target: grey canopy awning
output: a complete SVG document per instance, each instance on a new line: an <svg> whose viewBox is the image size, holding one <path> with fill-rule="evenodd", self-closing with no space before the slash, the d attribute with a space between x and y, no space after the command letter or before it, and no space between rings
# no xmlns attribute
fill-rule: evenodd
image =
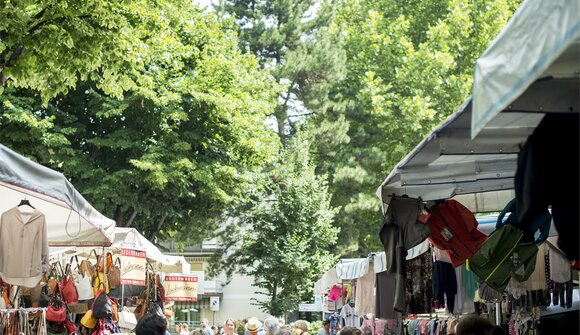
<svg viewBox="0 0 580 335"><path fill-rule="evenodd" d="M115 222L100 213L88 203L63 174L34 162L23 156L0 144L0 214L18 205L21 199L27 197L33 206L45 214L47 226L47 235L49 246L110 246L114 238Z"/></svg>
<svg viewBox="0 0 580 335"><path fill-rule="evenodd" d="M391 195L406 196L428 200L455 198L475 212L500 211L514 195L513 191L518 152L546 113L578 113L580 108L580 3L576 0L558 0L552 1L526 0L476 64L473 92L473 97L464 102L455 113L437 127L404 158L395 167L379 187L377 193L383 204L387 206Z"/></svg>

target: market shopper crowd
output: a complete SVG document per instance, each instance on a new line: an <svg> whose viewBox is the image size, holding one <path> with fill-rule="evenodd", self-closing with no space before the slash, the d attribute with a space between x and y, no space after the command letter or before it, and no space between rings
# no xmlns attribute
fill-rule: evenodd
<svg viewBox="0 0 580 335"><path fill-rule="evenodd" d="M266 318L262 324L257 318L253 317L243 321L244 325L243 335L310 335L310 323L304 320L298 320L290 324L285 324L284 319L271 317ZM506 335L501 327L495 325L486 318L476 315L467 315L461 319L449 334L462 335ZM197 329L190 331L188 324L176 324L175 335L238 335L235 329L236 321L232 319L227 319L219 330L216 326L210 326L207 320L202 321ZM136 335L166 335L171 334L168 328L166 319L157 315L148 315L140 320L135 330ZM373 335L372 329L366 326L359 327L345 326L339 330L338 335ZM326 318L322 323L322 327L317 335L330 335L330 321Z"/></svg>

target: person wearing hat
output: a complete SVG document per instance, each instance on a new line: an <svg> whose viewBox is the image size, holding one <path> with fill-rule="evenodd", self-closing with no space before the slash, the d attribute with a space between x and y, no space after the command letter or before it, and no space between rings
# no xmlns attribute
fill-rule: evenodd
<svg viewBox="0 0 580 335"><path fill-rule="evenodd" d="M318 335L330 335L330 320L328 319L324 319L322 323L322 328L318 333Z"/></svg>
<svg viewBox="0 0 580 335"><path fill-rule="evenodd" d="M248 331L248 335L265 335L264 331L259 329L262 327L262 323L255 317L250 317L252 318L249 318L245 326L246 330Z"/></svg>

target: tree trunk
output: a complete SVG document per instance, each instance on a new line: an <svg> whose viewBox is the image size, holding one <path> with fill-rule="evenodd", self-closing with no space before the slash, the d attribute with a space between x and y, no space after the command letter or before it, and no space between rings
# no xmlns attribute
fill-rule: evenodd
<svg viewBox="0 0 580 335"><path fill-rule="evenodd" d="M164 222L166 218L167 214L164 214L160 220L159 221L157 225L155 230L154 230L149 234L148 239L149 241L153 241L154 238L159 231Z"/></svg>
<svg viewBox="0 0 580 335"><path fill-rule="evenodd" d="M126 227L130 227L132 224L138 212L136 209L134 209L129 219L126 224Z"/></svg>
<svg viewBox="0 0 580 335"><path fill-rule="evenodd" d="M124 215L123 206L121 205L117 205L115 211L113 218L113 219L118 227L123 227L124 221Z"/></svg>

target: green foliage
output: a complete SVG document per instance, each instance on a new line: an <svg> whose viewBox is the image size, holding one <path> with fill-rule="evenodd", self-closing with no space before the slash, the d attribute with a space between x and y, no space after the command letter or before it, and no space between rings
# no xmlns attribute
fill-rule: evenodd
<svg viewBox="0 0 580 335"><path fill-rule="evenodd" d="M241 47L252 52L258 56L263 67L269 70L273 76L283 87L279 97L280 103L273 115L276 119L277 131L282 143L286 143L288 137L297 131L297 126L305 121L303 115L322 111L331 105L332 85L345 77L345 54L341 46L341 36L336 26L330 24L333 17L335 4L331 2L319 2L312 0L223 0L218 9L224 17L232 17L237 24Z"/></svg>
<svg viewBox="0 0 580 335"><path fill-rule="evenodd" d="M159 232L167 239L200 241L212 231L225 208L244 197L246 190L253 188L256 172L271 164L278 151L278 140L263 123L276 104L277 86L267 72L260 71L256 57L238 52L236 35L224 31L215 17L202 12L188 1L115 3L99 2L99 6L112 6L115 10L109 15L95 11L101 17L99 25L107 25L107 30L90 42L115 43L118 50L112 52L102 45L86 51L105 55L108 64L116 53L135 58L119 67L117 72L96 64L81 82L72 81L66 90L61 81L67 81L65 73L56 73L33 66L24 71L21 78L51 76L49 86L22 84L23 80L9 75L8 86L0 97L0 142L47 165L63 172L90 202L106 215L114 218L119 226L134 226L151 239ZM59 54L67 41L48 34L42 46L37 46L30 40L30 51L42 47L50 54ZM60 26L64 33L76 34L96 18L90 16L77 19L75 26ZM82 54L70 62L61 58L54 66L65 71L69 65L79 71L89 70L77 64L86 56L79 50L73 50ZM133 55L118 43L136 38L140 42L133 46L142 50ZM4 73L12 73L20 66L18 61ZM90 9L84 7L74 12L79 15ZM46 99L60 92L68 92L51 100ZM133 22L143 30L133 31Z"/></svg>
<svg viewBox="0 0 580 335"><path fill-rule="evenodd" d="M341 228L341 253L350 256L363 256L382 248L377 234L381 220L378 200L374 194L381 181L398 162L435 126L453 112L469 96L474 62L504 25L520 1L508 0L491 2L458 0L396 1L392 0L372 1L344 0L335 22L342 32L347 59L347 78L334 86L335 107L310 119L304 130L316 148L318 163L317 171L329 175L330 190L333 195L333 205L341 208L336 224Z"/></svg>
<svg viewBox="0 0 580 335"><path fill-rule="evenodd" d="M313 165L308 152L309 144L298 137L293 139L290 145L285 151L283 161L268 173L264 189L248 196L245 206L219 234L220 239L225 247L223 255L219 254L214 257L212 270L214 274L224 270L229 276L235 271L255 277L255 285L267 298L255 302L261 309L273 315L281 316L297 307L298 303L311 298L311 290L321 271L331 266L337 258L330 250L335 246L338 229L331 226L337 210L330 206L330 198L324 178L315 174Z"/></svg>

